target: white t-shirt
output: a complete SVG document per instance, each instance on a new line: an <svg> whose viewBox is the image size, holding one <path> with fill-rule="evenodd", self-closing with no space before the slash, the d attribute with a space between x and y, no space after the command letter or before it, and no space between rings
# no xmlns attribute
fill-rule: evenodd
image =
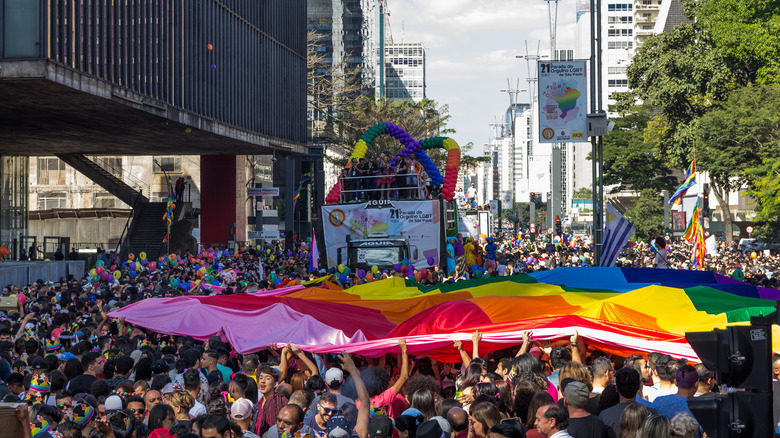
<svg viewBox="0 0 780 438"><path fill-rule="evenodd" d="M476 197L476 190L474 187L470 187L467 191L468 196L469 198L473 198Z"/></svg>
<svg viewBox="0 0 780 438"><path fill-rule="evenodd" d="M189 410L189 414L190 418L195 418L199 416L199 415L206 414L207 412L206 406L196 400L194 406Z"/></svg>

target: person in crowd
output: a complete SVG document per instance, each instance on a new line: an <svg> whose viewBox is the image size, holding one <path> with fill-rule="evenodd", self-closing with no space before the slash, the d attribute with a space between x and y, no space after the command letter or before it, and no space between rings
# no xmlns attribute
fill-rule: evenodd
<svg viewBox="0 0 780 438"><path fill-rule="evenodd" d="M536 413L535 424L537 431L547 438L571 438L571 436L567 431L569 423L568 411L554 403L544 405L538 408Z"/></svg>
<svg viewBox="0 0 780 438"><path fill-rule="evenodd" d="M566 431L574 438L609 438L608 428L601 419L585 410L585 407L590 399L590 392L587 386L583 383L575 380L567 383L563 390L564 398L564 404L568 411L569 417L569 423Z"/></svg>
<svg viewBox="0 0 780 438"><path fill-rule="evenodd" d="M620 422L622 414L626 407L632 404L638 403L637 398L641 385L639 373L633 368L628 368L624 367L617 371L615 375L615 380L616 386L619 396L619 403L601 412L599 417L611 431L609 436L616 436L620 428ZM651 408L646 409L652 414L658 413Z"/></svg>

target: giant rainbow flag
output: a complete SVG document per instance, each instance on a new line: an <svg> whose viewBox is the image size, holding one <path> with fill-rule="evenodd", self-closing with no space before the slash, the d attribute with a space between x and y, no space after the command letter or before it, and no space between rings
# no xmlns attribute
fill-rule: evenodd
<svg viewBox="0 0 780 438"><path fill-rule="evenodd" d="M483 332L480 350L482 354L522 343L522 331L533 330L533 340L568 339L576 329L589 345L617 354L657 351L692 360L698 359L683 335L689 331L705 331L748 322L752 315L767 314L774 310L774 300L780 299L780 291L754 286L708 271L690 271L592 267L588 268L561 268L524 275L464 281L455 284L425 287L412 280L396 278L369 283L344 290L322 279L309 287L302 285L247 294L146 299L110 313L110 317L124 317L128 322L163 333L192 336L200 340L219 334L241 353L257 351L268 346L292 342L311 352L347 352L376 357L397 350L397 338L405 337L410 353L427 355L443 361L459 361L459 355L452 345L453 340L462 340L465 347L470 344L473 331ZM774 351L780 350L776 340Z"/></svg>

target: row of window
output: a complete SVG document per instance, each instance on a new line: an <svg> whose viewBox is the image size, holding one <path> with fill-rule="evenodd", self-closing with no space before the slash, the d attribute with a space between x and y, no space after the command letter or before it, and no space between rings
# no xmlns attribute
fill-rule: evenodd
<svg viewBox="0 0 780 438"><path fill-rule="evenodd" d="M38 185L66 185L66 164L58 158L54 157L39 157L37 160L37 181ZM154 173L170 172L174 173L181 172L181 157L165 157L157 156L152 158L160 165L154 164ZM121 157L101 157L100 160L106 164L107 169L116 176L121 178L122 170L123 166Z"/></svg>
<svg viewBox="0 0 780 438"><path fill-rule="evenodd" d="M416 67L423 66L424 62L422 58L390 58L387 62L393 65L407 65L411 67Z"/></svg>
<svg viewBox="0 0 780 438"><path fill-rule="evenodd" d="M624 66L619 66L615 67L608 67L608 74L626 74L626 67Z"/></svg>
<svg viewBox="0 0 780 438"><path fill-rule="evenodd" d="M63 209L68 208L68 205L66 193L58 192L40 193L37 198L37 210L42 211L42 210ZM108 193L98 193L94 196L92 208L98 208L103 209L124 207L124 205L119 199Z"/></svg>
<svg viewBox="0 0 780 438"><path fill-rule="evenodd" d="M608 23L611 24L628 24L633 23L633 17L631 16L609 16L608 19Z"/></svg>
<svg viewBox="0 0 780 438"><path fill-rule="evenodd" d="M619 4L608 4L608 11L632 11L633 9L633 4L627 3L621 3Z"/></svg>
<svg viewBox="0 0 780 438"><path fill-rule="evenodd" d="M633 29L608 29L608 36L633 36Z"/></svg>
<svg viewBox="0 0 780 438"><path fill-rule="evenodd" d="M608 43L608 49L632 49L633 47L633 42L631 41L611 41L609 42Z"/></svg>
<svg viewBox="0 0 780 438"><path fill-rule="evenodd" d="M608 82L608 87L628 87L628 80L626 79L609 79Z"/></svg>
<svg viewBox="0 0 780 438"><path fill-rule="evenodd" d="M423 56L423 51L422 47L387 47L385 51L386 56L400 55L413 56Z"/></svg>

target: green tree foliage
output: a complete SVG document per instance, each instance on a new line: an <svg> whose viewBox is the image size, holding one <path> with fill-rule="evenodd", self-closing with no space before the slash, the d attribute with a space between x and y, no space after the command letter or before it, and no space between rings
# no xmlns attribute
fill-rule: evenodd
<svg viewBox="0 0 780 438"><path fill-rule="evenodd" d="M676 181L662 156L653 145L644 141L643 134L650 119L650 113L645 105L632 107L632 111L615 120L615 128L603 140L604 166L604 185L616 185L615 192L628 189L639 191L648 188L656 190L674 190Z"/></svg>
<svg viewBox="0 0 780 438"><path fill-rule="evenodd" d="M780 77L780 2L773 0L707 0L695 2L699 4L692 8L696 15L698 25L714 49L720 53L737 83L742 86L753 83L775 83Z"/></svg>
<svg viewBox="0 0 780 438"><path fill-rule="evenodd" d="M644 189L631 207L626 210L625 216L634 227L636 227L635 237L641 240L648 239L650 229L659 230L664 230L664 214L663 199L658 192L652 189Z"/></svg>
<svg viewBox="0 0 780 438"><path fill-rule="evenodd" d="M724 99L732 88L731 76L721 55L703 40L701 32L691 24L678 25L671 33L658 34L648 39L639 49L627 70L630 92L620 95L617 108L622 114L636 111L630 107L640 100L649 107L655 109L647 123L644 134L644 141L655 147L660 156L676 166L683 167L690 161L695 133L695 121L710 109L715 103Z"/></svg>
<svg viewBox="0 0 780 438"><path fill-rule="evenodd" d="M780 212L776 174L778 158L780 158L780 114L776 106L780 98L780 84L745 86L731 93L728 100L702 117L698 125L698 147L697 158L708 170L714 186L720 189L714 191L719 203L725 198L726 193L737 190L745 184L749 184L757 201L756 211L760 222L766 223L772 228L780 228Z"/></svg>
<svg viewBox="0 0 780 438"><path fill-rule="evenodd" d="M573 199L592 199L593 195L593 191L592 191L591 187L582 187L574 192L572 196Z"/></svg>

